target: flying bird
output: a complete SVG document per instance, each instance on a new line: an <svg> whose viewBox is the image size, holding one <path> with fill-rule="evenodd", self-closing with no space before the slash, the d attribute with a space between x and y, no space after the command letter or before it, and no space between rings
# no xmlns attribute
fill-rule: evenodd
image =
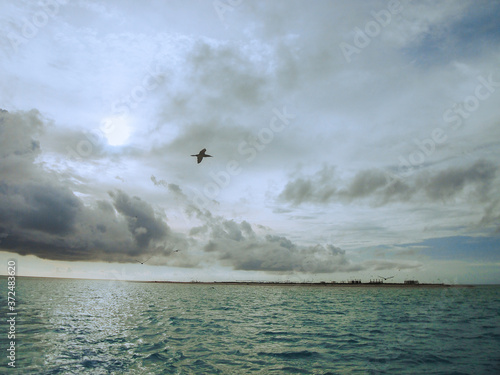
<svg viewBox="0 0 500 375"><path fill-rule="evenodd" d="M194 155L190 155L197 157L197 163L200 164L204 157L213 157L210 155L206 154L206 147L199 152L199 154Z"/></svg>
<svg viewBox="0 0 500 375"><path fill-rule="evenodd" d="M378 276L379 277L385 280L387 280L395 277L393 276L388 277Z"/></svg>
<svg viewBox="0 0 500 375"><path fill-rule="evenodd" d="M150 258L149 258L142 262L138 260L135 261L139 262L137 263L144 264L152 258L151 256Z"/></svg>

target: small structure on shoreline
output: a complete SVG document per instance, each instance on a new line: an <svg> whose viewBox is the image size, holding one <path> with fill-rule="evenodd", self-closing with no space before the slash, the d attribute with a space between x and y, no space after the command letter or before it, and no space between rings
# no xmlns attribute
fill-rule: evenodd
<svg viewBox="0 0 500 375"><path fill-rule="evenodd" d="M419 281L417 280L406 280L405 279L404 284L409 285L418 285L419 283Z"/></svg>

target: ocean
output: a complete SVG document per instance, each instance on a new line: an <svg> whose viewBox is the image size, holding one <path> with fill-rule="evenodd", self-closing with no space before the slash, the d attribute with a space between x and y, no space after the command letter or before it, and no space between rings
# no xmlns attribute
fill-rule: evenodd
<svg viewBox="0 0 500 375"><path fill-rule="evenodd" d="M3 352L0 371L4 374L318 374L500 374L500 286L453 287L449 288L324 287L258 285L177 284L36 278L16 278L15 368L9 366L9 329L7 305L7 278L1 277L2 334L0 338Z"/></svg>

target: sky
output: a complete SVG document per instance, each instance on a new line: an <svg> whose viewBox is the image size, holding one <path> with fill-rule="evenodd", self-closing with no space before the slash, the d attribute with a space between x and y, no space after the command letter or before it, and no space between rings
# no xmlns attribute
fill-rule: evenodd
<svg viewBox="0 0 500 375"><path fill-rule="evenodd" d="M0 7L0 258L6 275L8 259L16 260L18 275L133 280L212 281L343 281L394 276L396 282L500 283L500 56L499 1L256 1L245 0L151 1L1 1ZM211 156L198 165L193 155L205 148Z"/></svg>

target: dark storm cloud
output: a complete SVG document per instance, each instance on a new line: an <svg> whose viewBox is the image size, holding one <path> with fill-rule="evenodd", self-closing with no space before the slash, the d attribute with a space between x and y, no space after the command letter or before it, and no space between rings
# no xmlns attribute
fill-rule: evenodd
<svg viewBox="0 0 500 375"><path fill-rule="evenodd" d="M82 206L78 199L69 190L50 182L53 176L43 171L39 165L35 164L35 159L41 152L40 142L37 138L43 133L44 127L43 121L37 110L26 112L20 112L10 113L3 110L0 114L0 221L5 228L15 227L24 230L38 231L55 235L63 235L69 233L74 226L75 218Z"/></svg>
<svg viewBox="0 0 500 375"><path fill-rule="evenodd" d="M46 128L45 121L35 110L28 112L0 113L0 209L0 224L1 248L24 255L34 255L41 258L63 260L131 262L140 254L169 256L174 245L184 243L183 237L172 232L163 219L150 204L138 197L131 197L121 190L109 192L110 200L98 200L84 203L72 190L73 185L67 182L73 176L43 169L43 164L36 163L36 158L41 154L43 147L40 143L39 138ZM178 194L183 194L177 185L167 185L169 189Z"/></svg>
<svg viewBox="0 0 500 375"><path fill-rule="evenodd" d="M71 191L60 186L48 185L33 185L29 184L17 186L3 184L0 190L0 227L6 238L0 243L2 248L24 255L35 255L41 258L64 260L94 260L98 256L91 247L92 237L83 235L80 220L85 214L83 205ZM102 225L101 231L106 227ZM100 239L94 237L95 241Z"/></svg>
<svg viewBox="0 0 500 375"><path fill-rule="evenodd" d="M223 249L220 259L224 263L232 265L234 269L241 270L257 270L269 272L294 272L317 273L327 273L345 271L353 271L361 269L361 266L352 265L348 260L344 251L331 245L300 246L293 243L288 239L284 237L274 236L266 236L265 238L255 242L246 243L245 246L241 246L238 251L233 247Z"/></svg>
<svg viewBox="0 0 500 375"><path fill-rule="evenodd" d="M92 206L85 206L69 189L55 185L35 185L9 186L2 184L0 190L0 231L3 237L0 246L4 249L24 255L35 255L41 258L58 260L131 262L141 254L169 256L173 244L182 242L180 237L172 233L164 222L154 212L151 206L137 197L130 197L121 191L111 192L112 202L98 201Z"/></svg>
<svg viewBox="0 0 500 375"><path fill-rule="evenodd" d="M137 197L130 197L120 189L115 192L110 192L109 194L113 200L113 204L117 211L125 217L129 230L134 237L137 243L140 248L147 248L152 240L161 240L166 238L169 233L169 228L155 213L151 205Z"/></svg>
<svg viewBox="0 0 500 375"><path fill-rule="evenodd" d="M35 185L29 184L21 186L16 186L3 184L0 188L0 220L15 226L21 229L39 231L57 235L64 235L70 233L74 226L77 214L82 208L80 201L68 190L60 187L47 185Z"/></svg>
<svg viewBox="0 0 500 375"><path fill-rule="evenodd" d="M275 235L260 235L254 231L251 224L245 221L239 223L233 220L228 220L198 211L198 218L204 221L205 225L191 229L190 235L208 238L203 249L207 256L220 262L224 265L229 266L236 270L255 271L263 271L271 273L281 273L286 272L325 273L343 271L354 271L363 268L350 263L344 250L329 244L325 245L303 246L294 243L286 237Z"/></svg>
<svg viewBox="0 0 500 375"><path fill-rule="evenodd" d="M479 197L484 197L489 191L492 183L497 173L498 167L488 162L482 160L467 168L454 168L440 172L423 185L427 196L433 200L445 200L458 194L464 190L468 186L472 186Z"/></svg>
<svg viewBox="0 0 500 375"><path fill-rule="evenodd" d="M339 183L333 180L333 168L324 168L311 176L301 176L287 183L278 198L294 205L305 203L322 204L336 201L345 202L350 202L367 199L376 206L394 202L405 202L411 199L423 202L431 202L452 200L458 197L467 190L471 190L475 198L479 200L487 200L494 181L497 175L498 167L489 161L480 160L467 167L457 167L435 172L422 172L412 178L400 179L394 179L382 170L366 170L358 172L345 188L338 188Z"/></svg>

